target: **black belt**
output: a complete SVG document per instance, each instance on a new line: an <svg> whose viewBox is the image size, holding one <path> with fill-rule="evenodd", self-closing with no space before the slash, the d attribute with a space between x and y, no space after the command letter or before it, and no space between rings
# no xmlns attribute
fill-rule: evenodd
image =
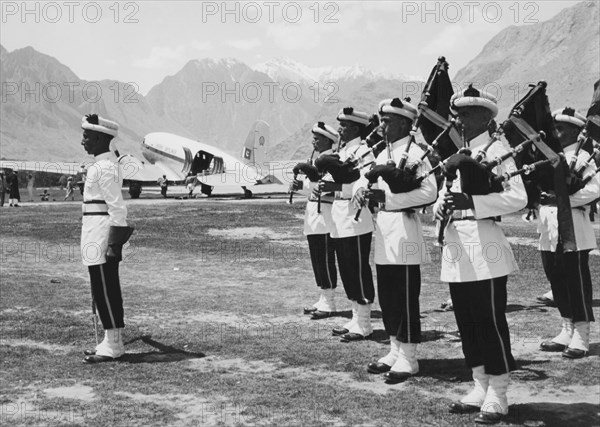
<svg viewBox="0 0 600 427"><path fill-rule="evenodd" d="M544 206L553 207L557 207L557 204L555 203L546 203L540 202L540 205ZM573 207L570 209L575 210L580 210L584 211L586 210L585 206L580 206L576 207Z"/></svg>
<svg viewBox="0 0 600 427"><path fill-rule="evenodd" d="M477 220L475 221L481 220L485 220L500 221L500 217L492 217L482 218L478 219L473 216L465 216L467 217L459 218L451 218L452 221L456 221L473 220Z"/></svg>
<svg viewBox="0 0 600 427"><path fill-rule="evenodd" d="M386 212L391 212L395 213L397 212L413 214L416 212L415 210L411 208L397 209L390 210L383 208L379 211Z"/></svg>
<svg viewBox="0 0 600 427"><path fill-rule="evenodd" d="M87 201L83 201L83 204L105 204L107 203L103 200L91 200Z"/></svg>
<svg viewBox="0 0 600 427"><path fill-rule="evenodd" d="M82 216L106 216L110 214L107 212L87 212L82 214L84 215Z"/></svg>
<svg viewBox="0 0 600 427"><path fill-rule="evenodd" d="M321 200L320 203L329 204L333 204L333 202L331 201L325 200ZM320 201L316 200L308 200L308 202L318 203Z"/></svg>

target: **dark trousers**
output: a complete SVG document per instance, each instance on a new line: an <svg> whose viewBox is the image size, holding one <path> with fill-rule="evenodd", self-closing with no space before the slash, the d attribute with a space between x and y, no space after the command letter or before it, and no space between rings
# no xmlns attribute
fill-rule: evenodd
<svg viewBox="0 0 600 427"><path fill-rule="evenodd" d="M124 317L123 304L118 269L119 262L113 261L109 261L104 264L91 266L88 267L90 276L92 295L98 313L104 329L124 328Z"/></svg>
<svg viewBox="0 0 600 427"><path fill-rule="evenodd" d="M372 272L369 262L370 251L371 247L372 233L368 233L358 236L353 236L333 239L341 278L348 299L356 302L360 304L369 304L373 302L375 294Z"/></svg>
<svg viewBox="0 0 600 427"><path fill-rule="evenodd" d="M404 343L421 343L421 329L419 300L421 284L420 265L376 265L379 302L382 312L384 326L387 334Z"/></svg>
<svg viewBox="0 0 600 427"><path fill-rule="evenodd" d="M486 374L495 375L501 375L516 369L516 364L511 352L509 330L505 314L507 299L507 276L487 280L468 282L450 283L450 292L453 304L453 308L461 338L463 351L467 364L470 368L484 365Z"/></svg>
<svg viewBox="0 0 600 427"><path fill-rule="evenodd" d="M592 284L589 266L589 250L563 253L559 252L541 251L542 262L546 276L550 282L555 302L562 317L571 319L575 322L594 321L594 317L592 309Z"/></svg>
<svg viewBox="0 0 600 427"><path fill-rule="evenodd" d="M313 234L307 236L311 261L316 282L318 287L322 289L335 289L337 285L337 274L335 260L335 255L334 242L329 234Z"/></svg>
<svg viewBox="0 0 600 427"><path fill-rule="evenodd" d="M0 191L0 206L3 206L5 202L5 197L6 193L5 190L1 190L3 191Z"/></svg>

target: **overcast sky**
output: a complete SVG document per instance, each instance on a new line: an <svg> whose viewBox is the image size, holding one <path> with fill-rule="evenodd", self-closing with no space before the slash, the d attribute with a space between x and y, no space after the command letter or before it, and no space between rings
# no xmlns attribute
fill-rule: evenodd
<svg viewBox="0 0 600 427"><path fill-rule="evenodd" d="M80 78L88 80L111 79L135 83L143 95L165 77L176 73L190 59L233 57L251 66L272 58L286 57L312 67L362 64L374 71L389 72L425 77L440 55L445 55L451 67L451 76L479 53L487 42L502 29L512 25L526 25L547 20L576 1L526 1L388 2L380 1L358 2L287 2L283 1L233 2L158 1L150 2L39 2L3 1L0 39L3 46L10 51L27 46L54 57L72 69Z"/></svg>

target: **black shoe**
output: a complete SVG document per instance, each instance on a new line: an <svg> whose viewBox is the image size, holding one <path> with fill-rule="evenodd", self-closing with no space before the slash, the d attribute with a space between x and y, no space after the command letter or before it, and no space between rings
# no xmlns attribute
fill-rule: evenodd
<svg viewBox="0 0 600 427"><path fill-rule="evenodd" d="M349 330L343 327L340 327L332 329L332 335L337 336L343 335L349 333Z"/></svg>
<svg viewBox="0 0 600 427"><path fill-rule="evenodd" d="M314 312L313 311L311 319L314 320L318 320L328 318L332 316L333 314L333 312L327 312L318 310Z"/></svg>
<svg viewBox="0 0 600 427"><path fill-rule="evenodd" d="M475 419L475 422L479 424L485 424L487 425L496 424L501 421L504 416L504 415L499 413L485 412L480 412Z"/></svg>
<svg viewBox="0 0 600 427"><path fill-rule="evenodd" d="M552 307L556 307L556 305L553 299L548 298L544 296L539 296L535 299L539 302L547 306Z"/></svg>
<svg viewBox="0 0 600 427"><path fill-rule="evenodd" d="M89 356L94 355L96 354L96 350L94 349L85 349L83 352L84 355Z"/></svg>
<svg viewBox="0 0 600 427"><path fill-rule="evenodd" d="M381 374L390 371L391 368L392 367L384 363L376 362L372 362L367 365L367 370L369 373L376 374Z"/></svg>
<svg viewBox="0 0 600 427"><path fill-rule="evenodd" d="M571 359L579 359L587 356L588 352L587 351L568 347L563 351L562 356L563 357Z"/></svg>
<svg viewBox="0 0 600 427"><path fill-rule="evenodd" d="M89 355L91 356L86 356L83 361L87 364L95 364L105 362L110 362L115 361L121 359L119 358L114 358L109 356L95 355Z"/></svg>
<svg viewBox="0 0 600 427"><path fill-rule="evenodd" d="M304 307L303 310L304 314L311 314L317 311L317 308L315 307Z"/></svg>
<svg viewBox="0 0 600 427"><path fill-rule="evenodd" d="M459 414L465 414L472 413L480 411L480 407L468 404L463 403L459 401L460 402L454 402L449 405L449 411L450 413Z"/></svg>
<svg viewBox="0 0 600 427"><path fill-rule="evenodd" d="M549 340L541 343L540 348L542 351L553 352L557 352L564 351L567 347L566 345L560 344Z"/></svg>
<svg viewBox="0 0 600 427"><path fill-rule="evenodd" d="M372 335L372 334L365 336L361 334L349 332L341 336L341 341L344 342L360 341L362 340L369 339Z"/></svg>
<svg viewBox="0 0 600 427"><path fill-rule="evenodd" d="M388 384L395 384L400 383L405 381L413 375L407 372L401 372L391 371L390 369L390 371L384 374L385 382Z"/></svg>

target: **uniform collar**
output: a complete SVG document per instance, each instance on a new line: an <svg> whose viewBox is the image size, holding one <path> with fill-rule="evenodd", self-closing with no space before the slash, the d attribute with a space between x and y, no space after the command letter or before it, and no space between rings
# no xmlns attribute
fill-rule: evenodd
<svg viewBox="0 0 600 427"><path fill-rule="evenodd" d="M357 137L350 141L349 141L341 146L341 148L350 148L357 145L360 145L361 141L360 137Z"/></svg>
<svg viewBox="0 0 600 427"><path fill-rule="evenodd" d="M326 150L322 152L320 152L318 157L325 155L329 155L334 154L333 149L329 149L327 150Z"/></svg>
<svg viewBox="0 0 600 427"><path fill-rule="evenodd" d="M489 142L490 141L490 137L488 131L484 131L479 135L471 140L468 144L468 148L470 148L473 152L473 149L478 147L483 146Z"/></svg>
<svg viewBox="0 0 600 427"><path fill-rule="evenodd" d="M568 145L569 146L563 148L564 155L565 154L571 154L575 152L576 151L577 143L575 143Z"/></svg>
<svg viewBox="0 0 600 427"><path fill-rule="evenodd" d="M116 157L114 153L110 151L103 153L95 156L94 158L97 162L98 161L106 159L115 159Z"/></svg>
<svg viewBox="0 0 600 427"><path fill-rule="evenodd" d="M395 141L390 144L392 149L402 146L408 143L410 139L410 135L408 135L405 137Z"/></svg>

